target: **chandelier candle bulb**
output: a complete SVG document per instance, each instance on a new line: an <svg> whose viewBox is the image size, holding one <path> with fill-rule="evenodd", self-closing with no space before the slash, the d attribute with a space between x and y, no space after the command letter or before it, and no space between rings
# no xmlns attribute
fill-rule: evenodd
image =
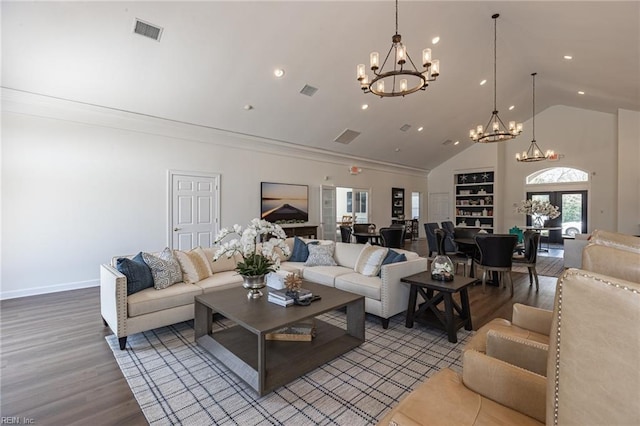
<svg viewBox="0 0 640 426"><path fill-rule="evenodd" d="M516 126L516 133L520 134L523 130L523 125L522 123L518 123Z"/></svg>
<svg viewBox="0 0 640 426"><path fill-rule="evenodd" d="M358 64L357 67L357 79L361 81L366 76L365 65L363 64Z"/></svg>
<svg viewBox="0 0 640 426"><path fill-rule="evenodd" d="M483 133L483 127L482 125L478 125L476 130L476 134L478 135L482 135Z"/></svg>
<svg viewBox="0 0 640 426"><path fill-rule="evenodd" d="M426 67L430 66L432 58L431 57L431 49L429 48L427 48L423 50L423 66Z"/></svg>
<svg viewBox="0 0 640 426"><path fill-rule="evenodd" d="M377 83L377 90L380 92L384 92L385 88L385 85L383 80L379 80Z"/></svg>
<svg viewBox="0 0 640 426"><path fill-rule="evenodd" d="M375 70L379 68L379 53L377 52L372 52L370 55L371 70Z"/></svg>
<svg viewBox="0 0 640 426"><path fill-rule="evenodd" d="M406 61L406 47L401 43L398 44L397 55L397 62L399 65L403 65Z"/></svg>
<svg viewBox="0 0 640 426"><path fill-rule="evenodd" d="M432 61L431 72L431 76L435 78L435 77L439 76L440 72L439 68L439 60L434 60Z"/></svg>
<svg viewBox="0 0 640 426"><path fill-rule="evenodd" d="M493 131L495 131L499 130L499 123L496 121L494 121L493 124L492 129L493 127Z"/></svg>
<svg viewBox="0 0 640 426"><path fill-rule="evenodd" d="M407 89L407 80L405 79L401 79L400 82L400 90L402 91L406 91Z"/></svg>

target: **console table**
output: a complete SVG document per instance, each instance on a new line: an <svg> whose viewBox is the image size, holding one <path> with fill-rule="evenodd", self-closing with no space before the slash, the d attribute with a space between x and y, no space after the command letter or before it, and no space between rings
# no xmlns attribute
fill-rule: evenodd
<svg viewBox="0 0 640 426"><path fill-rule="evenodd" d="M293 237L295 236L313 238L317 238L317 226L313 225L305 225L293 226L281 225L282 228L287 236L288 237Z"/></svg>

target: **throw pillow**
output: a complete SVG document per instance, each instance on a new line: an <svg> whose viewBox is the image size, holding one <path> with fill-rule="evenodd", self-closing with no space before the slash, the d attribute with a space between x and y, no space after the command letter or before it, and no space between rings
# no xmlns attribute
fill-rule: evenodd
<svg viewBox="0 0 640 426"><path fill-rule="evenodd" d="M205 253L199 246L187 252L177 250L173 252L179 263L182 270L182 281L188 284L194 284L212 275L211 267L210 267L209 262Z"/></svg>
<svg viewBox="0 0 640 426"><path fill-rule="evenodd" d="M367 243L361 252L356 262L354 270L359 273L366 276L376 276L380 270L381 265L389 249L378 246L373 246Z"/></svg>
<svg viewBox="0 0 640 426"><path fill-rule="evenodd" d="M320 243L317 241L311 241L307 244L299 238L295 236L294 242L294 246L291 257L290 257L289 261L294 262L305 262L309 255L308 244L312 245Z"/></svg>
<svg viewBox="0 0 640 426"><path fill-rule="evenodd" d="M125 258L118 258L116 264L116 269L127 277L127 295L130 295L140 291L154 286L153 276L149 267L143 260L142 253L138 253L133 259Z"/></svg>
<svg viewBox="0 0 640 426"><path fill-rule="evenodd" d="M389 249L387 254L384 259L381 265L380 271L378 272L378 276L381 276L382 268L382 266L389 264L395 263L402 262L407 260L406 255L403 253L399 253L391 249Z"/></svg>
<svg viewBox="0 0 640 426"><path fill-rule="evenodd" d="M325 245L309 245L308 247L309 253L308 257L303 266L336 266L337 264L333 258L331 251L329 246Z"/></svg>
<svg viewBox="0 0 640 426"><path fill-rule="evenodd" d="M154 287L157 289L163 289L182 280L182 272L179 264L169 248L165 248L159 256L155 256L148 253L142 253L142 257L151 270L154 282Z"/></svg>

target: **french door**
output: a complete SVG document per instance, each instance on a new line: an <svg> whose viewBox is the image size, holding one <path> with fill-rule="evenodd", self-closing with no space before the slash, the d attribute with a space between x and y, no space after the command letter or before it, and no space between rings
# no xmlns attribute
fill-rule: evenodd
<svg viewBox="0 0 640 426"><path fill-rule="evenodd" d="M553 205L559 207L561 214L558 218L553 219L549 219L545 222L545 226L550 227L562 227L561 231L549 231L549 241L552 243L562 243L564 237L572 237L578 233L586 233L587 229L587 196L588 192L585 190L577 190L575 191L549 191L527 192L527 199L544 201L548 201ZM527 216L527 225L532 225L530 216Z"/></svg>

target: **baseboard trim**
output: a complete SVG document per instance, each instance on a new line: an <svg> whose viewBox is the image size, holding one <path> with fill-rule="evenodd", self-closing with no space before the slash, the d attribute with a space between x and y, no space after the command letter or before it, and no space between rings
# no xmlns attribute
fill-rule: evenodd
<svg viewBox="0 0 640 426"><path fill-rule="evenodd" d="M46 286L24 289L9 291L0 291L0 300L12 299L17 298L66 291L99 286L100 282L97 278L96 280L91 280L76 282L59 284L50 286Z"/></svg>

